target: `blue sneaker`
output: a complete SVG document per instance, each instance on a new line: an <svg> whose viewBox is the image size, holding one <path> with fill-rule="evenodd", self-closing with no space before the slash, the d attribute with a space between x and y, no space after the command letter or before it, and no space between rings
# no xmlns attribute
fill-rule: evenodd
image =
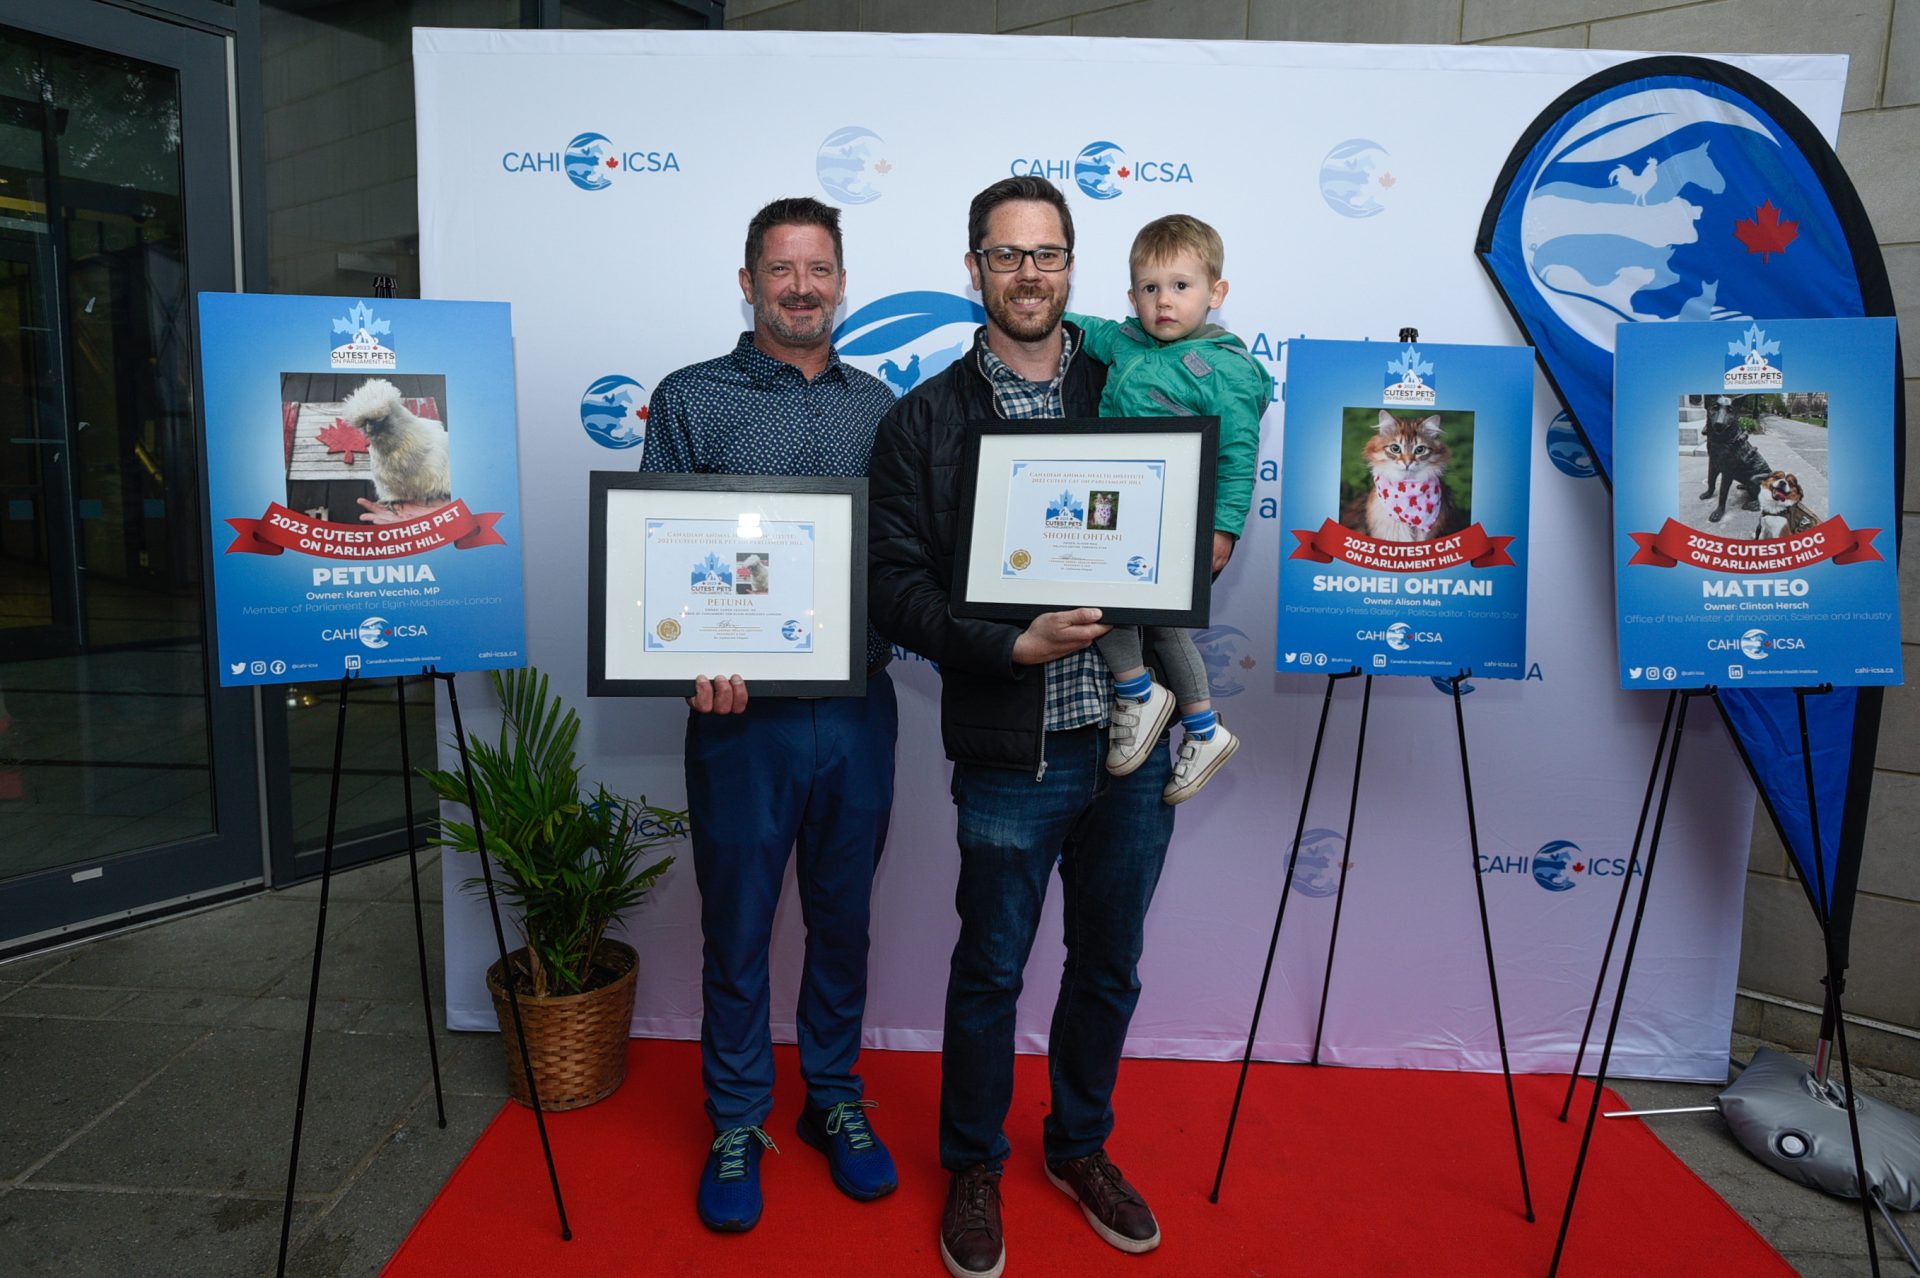
<svg viewBox="0 0 1920 1278"><path fill-rule="evenodd" d="M752 1228L760 1219L763 1204L760 1184L759 1165L763 1147L779 1152L770 1137L758 1126L739 1126L719 1131L712 1145L698 1185L697 1210L701 1222L713 1231L742 1232Z"/></svg>
<svg viewBox="0 0 1920 1278"><path fill-rule="evenodd" d="M826 1154L834 1184L844 1193L857 1200L872 1201L897 1189L897 1172L890 1154L869 1125L863 1110L875 1101L842 1102L824 1109L804 1108L795 1126L802 1141Z"/></svg>

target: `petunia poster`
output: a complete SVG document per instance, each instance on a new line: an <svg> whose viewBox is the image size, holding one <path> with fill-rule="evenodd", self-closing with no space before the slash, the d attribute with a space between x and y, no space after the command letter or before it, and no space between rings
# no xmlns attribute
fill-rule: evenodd
<svg viewBox="0 0 1920 1278"><path fill-rule="evenodd" d="M241 686L338 678L513 667L525 664L511 330L506 304L204 293L200 299L215 597L222 685Z"/></svg>

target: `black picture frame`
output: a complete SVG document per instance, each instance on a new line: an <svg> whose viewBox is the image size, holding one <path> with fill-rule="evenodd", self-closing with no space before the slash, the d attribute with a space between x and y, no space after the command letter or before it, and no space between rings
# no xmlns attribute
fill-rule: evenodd
<svg viewBox="0 0 1920 1278"><path fill-rule="evenodd" d="M1216 416L1193 416L1157 418L1122 418L983 420L966 423L962 460L962 493L949 609L956 616L1025 623L1042 613L1086 606L1101 607L1104 622L1126 625L1160 625L1194 629L1207 627L1210 618L1212 538L1220 421ZM1092 447L1149 436L1195 436L1199 445L1190 474L1181 480L1192 485L1192 549L1190 558L1167 552L1161 562L1179 564L1190 573L1184 592L1175 602L1136 607L1114 602L1109 597L1077 598L1065 592L1044 602L996 598L990 584L999 579L984 572L985 557L975 553L975 533L980 517L982 453L988 442L1036 435L1085 437ZM1004 527L1005 506L990 512L990 527ZM1098 594L1110 596L1111 587Z"/></svg>
<svg viewBox="0 0 1920 1278"><path fill-rule="evenodd" d="M864 477L835 477L616 472L596 471L589 474L588 581L588 695L594 697L685 697L692 694L694 676L678 671L657 677L609 672L609 574L617 553L610 545L611 494L631 492L728 495L745 500L798 495L846 499L847 567L844 661L825 653L711 654L711 668L700 669L701 674L742 674L753 696L865 696L866 689L868 530L867 481ZM624 646L616 670L629 671L636 661ZM795 667L821 666L819 674L794 674Z"/></svg>

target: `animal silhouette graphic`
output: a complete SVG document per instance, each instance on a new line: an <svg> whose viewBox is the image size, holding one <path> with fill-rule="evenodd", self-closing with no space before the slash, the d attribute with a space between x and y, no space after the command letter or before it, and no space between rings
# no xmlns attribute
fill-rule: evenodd
<svg viewBox="0 0 1920 1278"><path fill-rule="evenodd" d="M1636 205L1645 205L1647 195L1653 188L1658 178L1659 159L1650 157L1642 171L1636 175L1627 164L1616 166L1609 174L1609 184L1617 185L1631 193Z"/></svg>
<svg viewBox="0 0 1920 1278"><path fill-rule="evenodd" d="M891 359L884 361L880 366L880 374L887 382L896 388L896 394L903 395L912 389L920 378L920 357L917 353L912 356L904 369Z"/></svg>

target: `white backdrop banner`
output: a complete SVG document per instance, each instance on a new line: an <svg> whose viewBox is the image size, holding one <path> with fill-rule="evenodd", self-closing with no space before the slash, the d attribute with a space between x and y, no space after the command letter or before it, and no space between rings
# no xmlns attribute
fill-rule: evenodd
<svg viewBox="0 0 1920 1278"><path fill-rule="evenodd" d="M1564 89L1631 54L1575 50L843 34L416 31L423 293L513 303L531 657L582 712L586 775L630 796L680 805L685 709L677 702L585 698L586 473L638 466L647 396L665 372L727 351L751 320L736 283L747 219L769 198L812 194L843 207L848 288L839 341L849 360L906 390L958 356L976 319L962 258L968 199L1008 174L1042 174L1067 191L1078 227L1075 309L1123 318L1129 241L1142 223L1175 210L1203 216L1224 234L1232 293L1221 318L1278 375L1290 336L1391 341L1403 325L1438 343L1521 342L1471 251L1482 207L1518 131ZM1542 380L1536 379L1528 677L1476 683L1466 702L1487 895L1515 1068L1563 1071L1570 1062L1633 834L1665 697L1615 688L1608 496ZM1318 675L1274 674L1281 403L1265 420L1253 517L1200 640L1221 709L1246 747L1199 799L1183 807L1149 929L1131 1053L1212 1058L1238 1056L1261 973L1325 681ZM1450 700L1426 678L1377 680L1322 1056L1343 1064L1498 1069ZM1614 1067L1627 1074L1724 1079L1754 796L1713 716L1696 714L1686 741ZM939 1043L958 861L933 669L901 653L898 791L889 846L876 880L867 1043L931 1050ZM1263 1058L1302 1058L1312 1042L1345 825L1359 687L1338 696L1257 1050ZM699 1032L701 947L695 879L684 860L625 928L641 955L636 1033L691 1038ZM457 1029L494 1025L481 975L494 950L484 904L459 888L473 866L445 860L448 1020ZM1737 58L1796 102L1832 138L1840 116L1844 57ZM1061 959L1056 901L1031 960L1019 1024L1022 1048L1042 1048ZM790 1042L803 933L791 881L774 936L774 1034ZM495 730L484 681L463 676L469 730Z"/></svg>

